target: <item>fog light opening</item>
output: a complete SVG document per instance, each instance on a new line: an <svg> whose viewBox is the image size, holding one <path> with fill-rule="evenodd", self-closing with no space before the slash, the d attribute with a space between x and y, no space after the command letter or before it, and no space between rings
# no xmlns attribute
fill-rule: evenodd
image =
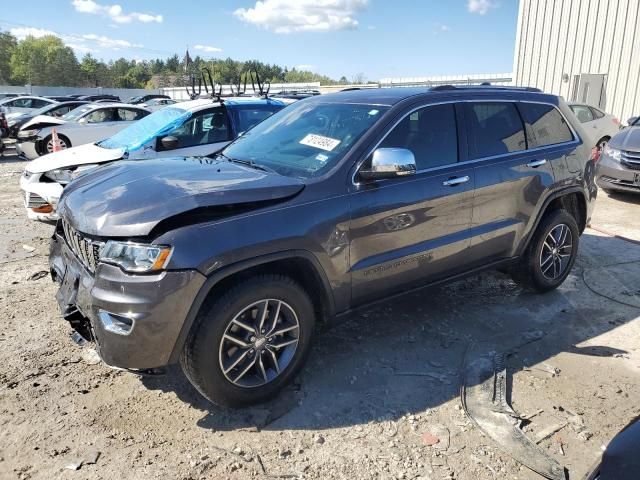
<svg viewBox="0 0 640 480"><path fill-rule="evenodd" d="M133 329L134 323L134 319L124 316L115 314L101 310L100 310L98 316L105 330L118 335L129 335Z"/></svg>

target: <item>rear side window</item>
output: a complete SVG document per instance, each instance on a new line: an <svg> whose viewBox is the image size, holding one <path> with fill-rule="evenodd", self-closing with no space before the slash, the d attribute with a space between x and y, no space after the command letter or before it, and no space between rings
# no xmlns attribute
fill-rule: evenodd
<svg viewBox="0 0 640 480"><path fill-rule="evenodd" d="M426 107L416 111L407 116L398 124L393 129L379 146L385 148L403 148L411 150L415 157L417 171L456 163L458 159L458 149L457 130L455 112L453 103Z"/></svg>
<svg viewBox="0 0 640 480"><path fill-rule="evenodd" d="M519 107L524 118L530 145L528 147L540 147L573 141L573 135L564 118L554 106L546 104L520 103Z"/></svg>
<svg viewBox="0 0 640 480"><path fill-rule="evenodd" d="M118 119L121 121L134 121L142 118L146 116L147 112L140 110L129 109L123 108L118 108Z"/></svg>
<svg viewBox="0 0 640 480"><path fill-rule="evenodd" d="M601 111L593 107L590 107L592 113L595 119L599 119L603 117L604 117L605 114Z"/></svg>
<svg viewBox="0 0 640 480"><path fill-rule="evenodd" d="M480 158L525 150L526 146L524 127L520 116L514 104L507 102L476 102L469 104L467 117L471 127L470 140L472 158Z"/></svg>
<svg viewBox="0 0 640 480"><path fill-rule="evenodd" d="M581 105L573 105L570 107L578 119L582 123L586 123L594 120L594 116L592 111L589 107Z"/></svg>

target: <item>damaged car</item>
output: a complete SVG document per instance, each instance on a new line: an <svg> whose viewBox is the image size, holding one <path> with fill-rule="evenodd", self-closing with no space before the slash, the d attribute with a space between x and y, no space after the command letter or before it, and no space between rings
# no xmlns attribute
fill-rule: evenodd
<svg viewBox="0 0 640 480"><path fill-rule="evenodd" d="M220 150L236 137L275 112L285 107L284 102L267 98L248 98L203 99L171 105L153 113L107 139L56 152L34 160L27 164L20 181L21 188L28 217L35 220L50 221L57 219L56 206L64 187L75 178L101 165L123 159L144 159L182 155L206 155Z"/></svg>
<svg viewBox="0 0 640 480"><path fill-rule="evenodd" d="M211 157L178 157L116 162L82 176L66 186L58 206L59 217L50 246L50 272L59 287L56 297L63 316L77 333L94 342L103 361L111 366L138 371L180 362L188 378L201 394L216 404L237 407L263 401L275 396L303 368L317 326L360 308L409 291L489 269L508 270L519 285L541 293L558 288L570 274L578 251L580 236L590 218L597 190L594 184L592 150L584 130L561 98L532 89L485 86L465 87L441 86L430 89L412 88L358 90L308 97L274 114Z"/></svg>

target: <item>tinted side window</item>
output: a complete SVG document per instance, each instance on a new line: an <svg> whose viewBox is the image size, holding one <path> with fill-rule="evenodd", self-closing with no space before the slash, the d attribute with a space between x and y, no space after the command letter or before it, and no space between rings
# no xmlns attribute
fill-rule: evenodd
<svg viewBox="0 0 640 480"><path fill-rule="evenodd" d="M471 158L479 158L526 150L524 127L518 111L513 103L503 102L475 102L469 104L468 113L468 120L471 127L470 138Z"/></svg>
<svg viewBox="0 0 640 480"><path fill-rule="evenodd" d="M416 111L403 119L389 134L380 145L380 148L405 148L411 150L415 157L417 170L421 170L456 163L458 159L458 152L457 129L454 104L445 104L426 107Z"/></svg>
<svg viewBox="0 0 640 480"><path fill-rule="evenodd" d="M51 103L44 100L38 99L33 99L31 104L32 108L41 108L50 104Z"/></svg>
<svg viewBox="0 0 640 480"><path fill-rule="evenodd" d="M573 135L564 118L554 106L545 104L520 103L519 107L521 110L526 126L530 143L529 147L538 147L573 141Z"/></svg>
<svg viewBox="0 0 640 480"><path fill-rule="evenodd" d="M230 140L230 131L228 119L225 108L215 108L195 114L186 122L168 134L178 139L178 148L183 148L201 145L205 145ZM158 149L162 151L162 145L158 141Z"/></svg>
<svg viewBox="0 0 640 480"><path fill-rule="evenodd" d="M592 113L595 119L599 119L603 117L604 117L604 113L601 111L593 107L590 107Z"/></svg>

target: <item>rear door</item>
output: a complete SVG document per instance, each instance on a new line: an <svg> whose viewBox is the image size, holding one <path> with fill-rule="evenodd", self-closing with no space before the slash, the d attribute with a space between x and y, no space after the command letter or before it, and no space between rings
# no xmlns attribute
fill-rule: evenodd
<svg viewBox="0 0 640 480"><path fill-rule="evenodd" d="M355 304L375 300L392 292L402 291L409 287L452 275L466 268L466 255L469 244L469 229L473 205L474 172L472 166L458 162L465 144L459 140L457 128L459 122L455 104L450 103L422 107L406 115L380 143L379 147L407 148L413 152L416 160L417 174L369 183L356 183L351 200L352 219L350 226L350 266L352 274L352 297Z"/></svg>
<svg viewBox="0 0 640 480"><path fill-rule="evenodd" d="M527 149L529 140L525 134L525 124L514 101L473 101L465 104L469 144L470 159L474 160L476 185L471 231L470 261L472 266L478 266L514 256L541 199L554 181L551 158L545 152Z"/></svg>

